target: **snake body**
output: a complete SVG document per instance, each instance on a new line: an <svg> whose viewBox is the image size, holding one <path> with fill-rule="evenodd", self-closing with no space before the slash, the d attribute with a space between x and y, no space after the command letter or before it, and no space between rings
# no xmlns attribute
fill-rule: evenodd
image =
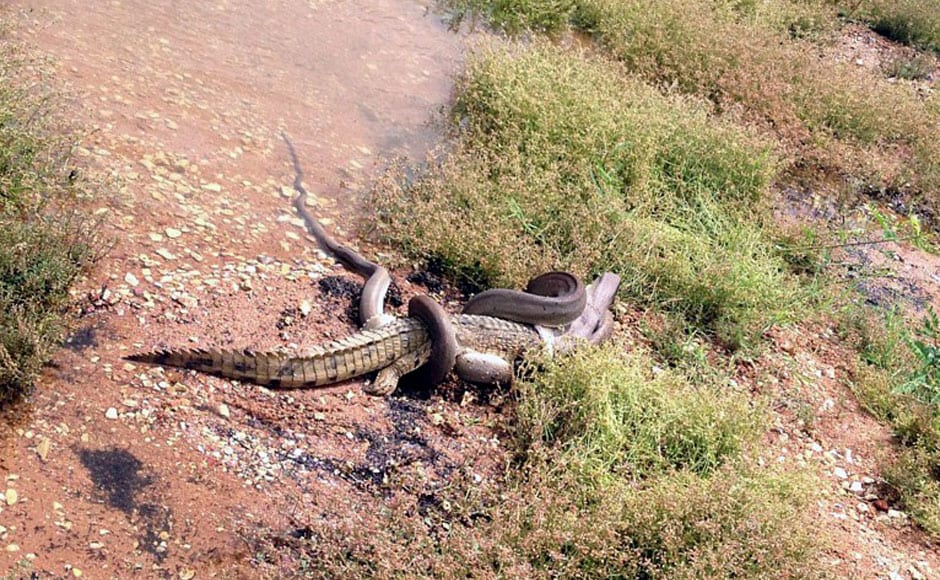
<svg viewBox="0 0 940 580"><path fill-rule="evenodd" d="M532 325L560 326L577 320L586 307L587 295L581 280L569 272L551 272L532 279L524 291L505 289L487 290L473 297L464 308L464 314L489 316ZM295 172L293 187L297 193L293 205L311 235L315 238L322 249L365 280L360 302L360 322L367 328L374 328L387 322L389 318L384 315L385 297L392 279L385 268L367 259L351 248L341 244L332 238L309 211L306 205L308 194L303 185L303 173L295 148L286 134L281 135L288 148ZM428 328L432 341L431 356L423 371L428 382L438 384L454 368L458 347L450 317L442 307L425 296L416 296L409 301L409 316L421 320Z"/></svg>

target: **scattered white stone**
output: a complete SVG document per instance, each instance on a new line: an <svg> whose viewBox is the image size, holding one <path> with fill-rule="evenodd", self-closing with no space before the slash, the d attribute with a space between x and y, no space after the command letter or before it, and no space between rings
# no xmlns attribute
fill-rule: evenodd
<svg viewBox="0 0 940 580"><path fill-rule="evenodd" d="M863 486L861 482L857 481L853 481L850 485L849 490L854 493L859 493L863 492Z"/></svg>
<svg viewBox="0 0 940 580"><path fill-rule="evenodd" d="M105 415L107 419L114 420L118 418L118 413L117 409L113 407L109 407L106 412Z"/></svg>
<svg viewBox="0 0 940 580"><path fill-rule="evenodd" d="M224 418L230 418L230 411L228 407L225 403L220 403L217 409L220 416Z"/></svg>
<svg viewBox="0 0 940 580"><path fill-rule="evenodd" d="M138 286L139 282L136 276L132 273L128 272L124 277L124 281L131 286L134 287Z"/></svg>
<svg viewBox="0 0 940 580"><path fill-rule="evenodd" d="M16 504L18 500L18 494L16 489L12 488L7 488L5 492L5 501L8 506L12 506Z"/></svg>
<svg viewBox="0 0 940 580"><path fill-rule="evenodd" d="M173 228L166 228L165 233L168 238L173 239L179 238L183 234L180 230Z"/></svg>

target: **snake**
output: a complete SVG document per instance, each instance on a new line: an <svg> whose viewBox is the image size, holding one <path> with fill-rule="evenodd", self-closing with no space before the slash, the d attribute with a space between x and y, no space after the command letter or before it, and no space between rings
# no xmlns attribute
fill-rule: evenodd
<svg viewBox="0 0 940 580"><path fill-rule="evenodd" d="M497 288L484 291L471 298L462 310L464 314L485 315L533 325L555 327L582 320L588 298L586 290L580 279L572 273L558 271L546 273L531 279L524 290ZM294 171L293 188L297 194L293 201L293 206L320 248L352 272L362 277L365 281L360 299L360 323L367 328L374 328L384 324L391 318L384 313L385 298L391 282L391 277L387 269L369 260L353 249L336 241L310 212L307 206L308 193L303 184L304 174L295 147L286 133L282 131L281 135L288 149ZM432 344L430 361L418 371L423 374L420 378L433 386L440 383L453 368L459 348L450 317L440 305L425 295L418 295L409 300L408 315L421 320L428 328ZM588 326L572 336L598 343L610 334L605 328L612 325L610 313L606 311L585 324Z"/></svg>

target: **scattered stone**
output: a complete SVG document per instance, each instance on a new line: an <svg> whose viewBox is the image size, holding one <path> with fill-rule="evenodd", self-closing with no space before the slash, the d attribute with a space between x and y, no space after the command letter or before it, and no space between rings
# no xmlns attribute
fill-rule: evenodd
<svg viewBox="0 0 940 580"><path fill-rule="evenodd" d="M220 403L217 408L218 414L222 417L227 419L231 417L229 407L224 403Z"/></svg>
<svg viewBox="0 0 940 580"><path fill-rule="evenodd" d="M139 281L136 276L132 273L128 272L124 277L124 281L128 284L133 287L138 287Z"/></svg>
<svg viewBox="0 0 940 580"><path fill-rule="evenodd" d="M846 470L840 467L837 467L833 469L833 474L836 478L840 479L844 479L848 478L848 474L847 474Z"/></svg>
<svg viewBox="0 0 940 580"><path fill-rule="evenodd" d="M173 228L166 228L165 233L168 238L173 239L179 238L183 234L180 230Z"/></svg>
<svg viewBox="0 0 940 580"><path fill-rule="evenodd" d="M38 444L36 448L36 452L40 459L44 461L47 459L51 444L49 438L43 437Z"/></svg>
<svg viewBox="0 0 940 580"><path fill-rule="evenodd" d="M18 501L18 493L16 489L12 488L7 488L5 494L5 501L8 506L14 506Z"/></svg>
<svg viewBox="0 0 940 580"><path fill-rule="evenodd" d="M105 415L106 419L114 420L118 418L118 413L117 409L113 407L109 407L106 412Z"/></svg>

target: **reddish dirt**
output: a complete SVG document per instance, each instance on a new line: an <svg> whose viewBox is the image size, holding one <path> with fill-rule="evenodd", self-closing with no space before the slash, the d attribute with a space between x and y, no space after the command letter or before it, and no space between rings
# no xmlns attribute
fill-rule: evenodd
<svg viewBox="0 0 940 580"><path fill-rule="evenodd" d="M437 137L430 120L446 100L463 39L451 33L422 4L410 2L107 2L19 1L23 38L56 58L56 80L73 93L79 121L93 129L79 155L91 168L113 175L121 194L102 203L106 232L116 246L80 291L84 312L78 328L3 441L0 465L16 502L2 507L3 566L15 576L35 571L44 576L129 577L256 576L248 537L258 529L287 534L298 513L359 513L362 503L382 503L383 478L394 470L417 470L432 488L458 467L484 476L494 468L493 410L489 406L449 404L417 398L375 399L363 395L359 384L279 394L218 380L135 366L120 359L124 353L162 345L209 344L264 348L316 343L350 333L354 326L345 313L350 297L323 294L317 282L340 271L313 247L290 208L292 169L279 131L287 131L297 147L317 211L339 236L354 240L344 229L360 210L357 193L375 174L374 160L401 155L419 157Z"/></svg>
<svg viewBox="0 0 940 580"><path fill-rule="evenodd" d="M121 194L101 202L105 233L116 241L113 251L76 294L84 309L78 327L2 440L0 467L8 493L0 515L0 563L13 576L117 578L257 577L278 567L259 563L255 537L302 537L311 526L381 525L379 513L408 482L408 494L433 494L457 474L483 484L498 476L505 461L499 396L457 385L385 399L365 396L356 381L325 389L276 392L213 378L128 364L122 354L167 345L221 345L261 349L319 343L352 332L348 295L331 296L319 282L343 272L317 251L290 209L292 170L279 131L288 132L297 146L318 212L341 240L356 244L356 236L344 228L361 209L356 195L375 174L374 160L401 154L417 157L438 138L428 121L446 100L464 39L449 33L419 2L225 1L213 2L17 0L23 38L57 59L56 79L75 94L75 112L83 124L94 128L80 154L88 166L113 176ZM828 554L842 575L856 577L930 577L940 570L938 551L901 516L858 507L878 477L875 459L890 446L890 433L858 408L845 384L849 355L826 327L774 329L770 352L735 375L740 386L772 400L778 422L768 430L764 460L811 466L820 476L819 526L838 541ZM926 259L916 284L938 297L935 260ZM407 283L402 272L395 276L405 296L426 289ZM622 309L621 330L644 315Z"/></svg>

